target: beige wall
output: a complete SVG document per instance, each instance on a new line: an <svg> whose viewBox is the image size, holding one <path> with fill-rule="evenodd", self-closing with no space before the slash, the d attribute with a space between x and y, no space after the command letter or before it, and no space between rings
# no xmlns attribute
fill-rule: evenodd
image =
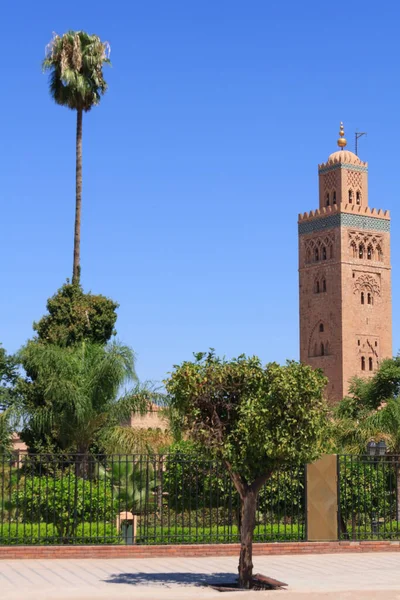
<svg viewBox="0 0 400 600"><path fill-rule="evenodd" d="M133 427L146 429L151 428L165 430L168 428L168 423L161 410L156 409L143 415L138 415L134 414L131 416L130 425Z"/></svg>

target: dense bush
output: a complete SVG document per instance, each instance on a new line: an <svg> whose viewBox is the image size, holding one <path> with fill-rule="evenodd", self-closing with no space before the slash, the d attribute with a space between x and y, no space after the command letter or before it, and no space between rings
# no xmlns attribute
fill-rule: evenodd
<svg viewBox="0 0 400 600"><path fill-rule="evenodd" d="M199 527L158 527L143 529L138 528L137 543L145 545L164 544L185 544L208 543L231 543L240 541L240 535L238 527L235 524L229 527L225 526ZM254 536L254 541L257 542L299 541L304 540L305 528L297 525L268 525L255 527Z"/></svg>
<svg viewBox="0 0 400 600"><path fill-rule="evenodd" d="M396 515L395 488L395 474L391 467L383 464L356 460L352 461L347 457L340 457L340 509L343 523L350 520L359 525L365 522L369 524L373 518L383 517L387 520L394 519Z"/></svg>
<svg viewBox="0 0 400 600"><path fill-rule="evenodd" d="M72 544L123 544L123 541L114 525L107 523L87 523L79 524L70 538L60 537L57 528L51 523L15 523L13 522L0 525L0 545L54 545L67 543Z"/></svg>
<svg viewBox="0 0 400 600"><path fill-rule="evenodd" d="M162 487L166 497L169 508L177 512L194 511L198 509L218 509L224 512L229 511L231 515L230 520L237 520L238 511L240 504L238 495L224 466L219 462L209 460L196 453L193 444L189 442L180 442L171 448L170 453L165 461L165 470L162 475ZM304 479L304 469L295 468L290 471L275 472L260 491L258 502L258 516L260 520L266 520L289 517L293 520L303 520L305 500Z"/></svg>
<svg viewBox="0 0 400 600"><path fill-rule="evenodd" d="M14 510L15 519L24 524L45 522L54 524L59 537L66 540L74 536L79 525L86 521L105 522L114 521L119 504L109 483L82 479L70 474L60 479L37 476L20 481L18 488L11 493L11 504Z"/></svg>

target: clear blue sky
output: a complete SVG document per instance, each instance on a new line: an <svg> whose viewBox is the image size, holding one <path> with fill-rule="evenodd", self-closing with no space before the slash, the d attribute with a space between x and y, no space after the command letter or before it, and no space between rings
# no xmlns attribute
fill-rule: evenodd
<svg viewBox="0 0 400 600"><path fill-rule="evenodd" d="M118 337L137 351L139 378L161 380L174 364L191 357L191 353L213 347L221 354L256 353L265 361L298 358L297 213L317 207L317 165L335 150L339 123L343 119L351 151L355 128L369 132L360 142L360 157L370 163L370 205L392 210L394 353L400 348L398 305L400 289L399 258L400 213L398 209L400 124L399 7L396 1L337 4L330 2L269 2L265 0L159 0L143 2L7 2L2 8L2 73L0 154L1 238L0 342L12 353L32 335L32 322L44 314L46 301L71 274L74 201L75 114L52 103L40 64L53 31L61 34L68 29L84 29L110 42L113 67L105 72L110 86L101 104L84 118L84 172L82 246L82 281L85 290L108 295L119 302Z"/></svg>

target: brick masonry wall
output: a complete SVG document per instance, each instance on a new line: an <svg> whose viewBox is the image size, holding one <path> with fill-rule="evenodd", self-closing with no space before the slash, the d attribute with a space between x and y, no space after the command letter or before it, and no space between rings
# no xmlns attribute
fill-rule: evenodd
<svg viewBox="0 0 400 600"><path fill-rule="evenodd" d="M216 556L239 556L240 544L215 544L213 545L144 546L6 546L0 546L0 559L31 559L102 558L106 559L119 558L132 558L193 557ZM342 542L316 542L282 543L258 543L253 546L254 556L261 555L315 554L381 552L395 552L400 551L400 542L380 541L352 542L344 541Z"/></svg>

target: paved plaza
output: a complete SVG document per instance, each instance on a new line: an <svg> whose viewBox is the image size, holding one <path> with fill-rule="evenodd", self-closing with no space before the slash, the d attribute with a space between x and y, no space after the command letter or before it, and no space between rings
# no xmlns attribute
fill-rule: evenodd
<svg viewBox="0 0 400 600"><path fill-rule="evenodd" d="M178 600L197 598L228 600L234 598L238 600L248 598L305 598L364 599L400 599L400 553L370 553L366 554L299 555L289 556L259 556L254 559L255 571L289 583L288 591L220 593L204 586L210 583L234 581L238 560L233 557L129 559L102 559L6 560L0 561L0 599L5 600L71 600L132 598L136 599Z"/></svg>

